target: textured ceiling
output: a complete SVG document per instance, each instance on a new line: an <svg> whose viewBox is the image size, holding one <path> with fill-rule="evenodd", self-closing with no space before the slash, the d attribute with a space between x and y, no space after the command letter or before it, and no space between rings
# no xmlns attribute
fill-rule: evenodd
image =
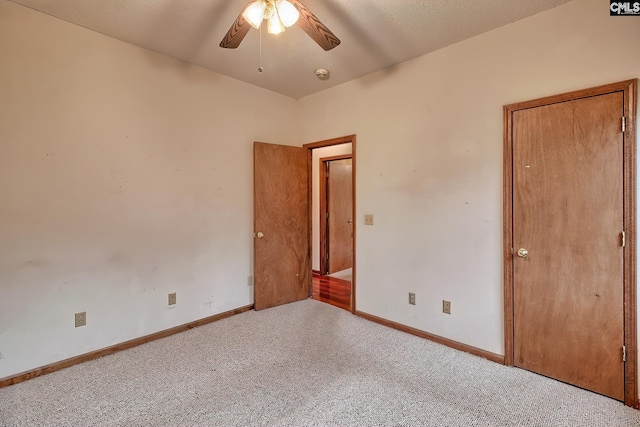
<svg viewBox="0 0 640 427"><path fill-rule="evenodd" d="M366 75L562 4L569 0L356 0L301 0L343 43L326 53L296 25L279 35L268 35L263 25L262 44L262 65L265 71L259 74L259 31L252 28L238 49L222 49L218 45L248 0L10 0L15 2L126 42L143 47L294 98L300 98L335 85ZM318 80L314 71L319 68L330 69L330 79Z"/></svg>

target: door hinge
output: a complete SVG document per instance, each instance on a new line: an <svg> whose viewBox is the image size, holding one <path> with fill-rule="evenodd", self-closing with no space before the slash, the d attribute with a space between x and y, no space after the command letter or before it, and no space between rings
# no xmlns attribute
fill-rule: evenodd
<svg viewBox="0 0 640 427"><path fill-rule="evenodd" d="M626 118L624 115L622 118L622 132L624 133L626 130Z"/></svg>
<svg viewBox="0 0 640 427"><path fill-rule="evenodd" d="M622 247L625 247L626 245L626 234L624 230L623 230L621 234L621 239Z"/></svg>
<svg viewBox="0 0 640 427"><path fill-rule="evenodd" d="M326 212L326 219L329 219L329 214L330 213Z"/></svg>
<svg viewBox="0 0 640 427"><path fill-rule="evenodd" d="M622 361L625 362L626 362L626 346L622 346Z"/></svg>

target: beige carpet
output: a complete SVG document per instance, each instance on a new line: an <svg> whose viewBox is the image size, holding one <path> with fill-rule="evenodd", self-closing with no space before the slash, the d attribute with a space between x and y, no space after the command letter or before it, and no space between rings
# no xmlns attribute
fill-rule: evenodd
<svg viewBox="0 0 640 427"><path fill-rule="evenodd" d="M510 368L366 321L343 310L316 301L309 300L259 312L250 312L0 390L0 426L302 426L306 425L349 426L640 426L640 412L624 406L619 402L515 368Z"/></svg>

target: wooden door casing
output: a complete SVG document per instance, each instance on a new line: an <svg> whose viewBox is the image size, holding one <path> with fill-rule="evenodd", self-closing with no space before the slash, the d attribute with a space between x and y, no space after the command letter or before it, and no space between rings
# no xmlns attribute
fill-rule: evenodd
<svg viewBox="0 0 640 427"><path fill-rule="evenodd" d="M327 196L328 230L328 237L327 241L329 260L328 273L330 274L347 269L352 267L352 226L353 222L352 213L352 171L350 158L343 160L335 160L326 162L328 169Z"/></svg>
<svg viewBox="0 0 640 427"><path fill-rule="evenodd" d="M263 309L308 298L311 291L309 180L308 152L306 148L262 143L256 142L254 146L254 233L254 305L256 310ZM259 237L256 233L263 233L263 238Z"/></svg>
<svg viewBox="0 0 640 427"><path fill-rule="evenodd" d="M623 136L620 122L622 114L622 92L603 95L517 111L513 115L513 247L517 251L522 247L528 250L528 258L514 257L514 365L621 400L624 396L623 345L623 251L621 240L623 225Z"/></svg>

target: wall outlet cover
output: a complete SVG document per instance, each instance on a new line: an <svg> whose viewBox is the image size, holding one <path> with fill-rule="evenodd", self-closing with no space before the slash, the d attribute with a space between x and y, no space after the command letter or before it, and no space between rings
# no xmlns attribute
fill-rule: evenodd
<svg viewBox="0 0 640 427"><path fill-rule="evenodd" d="M80 313L75 313L75 327L79 327L87 325L86 324L86 312L78 312Z"/></svg>
<svg viewBox="0 0 640 427"><path fill-rule="evenodd" d="M443 313L447 314L451 314L451 302L449 301L444 301L443 299Z"/></svg>

